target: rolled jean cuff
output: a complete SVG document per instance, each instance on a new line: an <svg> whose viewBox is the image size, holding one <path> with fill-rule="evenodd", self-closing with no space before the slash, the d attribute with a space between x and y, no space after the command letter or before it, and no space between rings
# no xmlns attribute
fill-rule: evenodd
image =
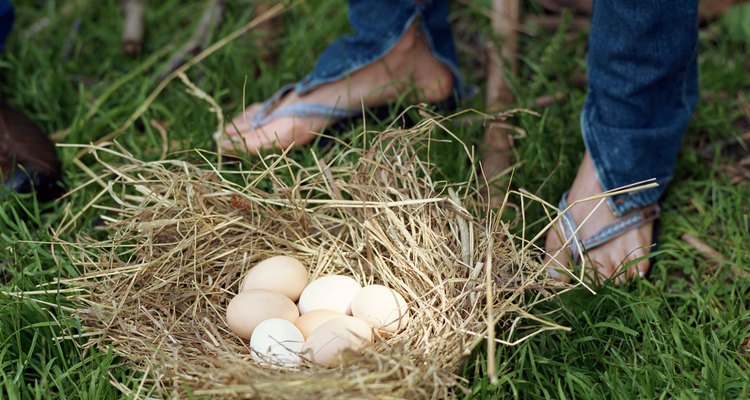
<svg viewBox="0 0 750 400"><path fill-rule="evenodd" d="M323 84L339 80L352 73L384 57L397 43L414 21L419 18L422 31L433 56L450 70L454 79L454 94L456 98L463 98L468 95L460 76L454 44L448 20L448 0L349 0L349 20L356 33L341 37L329 45L320 56L312 72L296 84L297 93L304 94Z"/></svg>
<svg viewBox="0 0 750 400"><path fill-rule="evenodd" d="M654 188L636 190L607 197L608 204L615 215L622 216L633 210L656 203L665 193L671 180L681 135L675 135L675 129L680 130L683 124L679 127L648 128L649 135L643 135L642 129L615 128L593 123L591 115L593 112L590 107L585 107L581 119L581 127L586 148L592 160L600 185L604 191L610 191L654 178L658 186ZM658 138L662 138L661 144L665 147L655 149L645 144L634 147L618 145L615 141L621 138L635 136L651 136L655 143L659 143Z"/></svg>

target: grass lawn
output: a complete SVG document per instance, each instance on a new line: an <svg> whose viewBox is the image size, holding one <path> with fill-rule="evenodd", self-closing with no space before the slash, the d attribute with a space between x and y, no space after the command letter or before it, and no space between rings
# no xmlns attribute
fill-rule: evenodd
<svg viewBox="0 0 750 400"><path fill-rule="evenodd" d="M514 347L498 348L499 385L490 385L482 347L463 371L473 386L473 398L750 398L750 187L747 176L749 151L738 137L750 129L750 7L743 14L737 9L702 31L700 64L702 99L683 143L675 178L663 204L658 259L650 278L623 287L603 286L595 297L584 289L574 290L537 309L538 314L561 309L550 318L573 329L569 332L545 332ZM123 124L158 83L160 70L177 47L189 39L205 3L173 0L149 3L144 50L136 59L125 56L120 46L121 12L117 1L17 0L17 23L0 63L4 79L0 92L8 103L23 110L64 143L88 143ZM62 338L78 328L78 322L66 314L63 296L33 295L34 301L17 294L57 278L74 276L79 272L50 251L51 229L72 218L92 199L93 187L43 208L26 198L11 195L0 203L0 264L9 274L0 297L0 398L18 399L51 398L119 399L123 394L111 382L136 389L142 377L121 365L124 361L103 350L82 351L77 341ZM545 33L531 29L522 36L521 74L513 86L520 106L531 106L534 98L562 91L565 97L535 116L518 116L513 122L525 131L514 141L522 163L511 185L536 193L554 204L571 182L583 152L578 123L585 92L572 84L570 77L585 71L585 34ZM235 40L189 71L190 78L219 102L228 118L248 103L266 98L282 85L304 76L325 44L349 28L342 0L303 2L284 16L284 34L267 39L277 53L275 63L264 62L252 32ZM206 103L186 93L183 85L176 80L160 95L142 117L117 140L139 159L158 159L163 141L150 120L167 123L171 151L211 147L216 120ZM482 87L484 72L479 45L490 37L489 22L482 16L490 0L455 2L452 16L466 80ZM230 1L217 38L225 36L251 19L253 1ZM434 149L444 177L457 180L465 177L471 166L445 146ZM60 148L69 188L89 180L71 161L77 149ZM725 256L725 261L710 261L681 238L685 234L696 236ZM483 127L455 125L456 132L470 144L480 144ZM66 233L67 240L89 229L97 214L88 211L77 217L78 225ZM528 232L536 232L544 224L540 208L527 208ZM482 110L481 94L466 104ZM297 151L294 156L311 163L309 152ZM527 12L538 13L538 8L529 3ZM189 158L187 151L172 156ZM94 168L94 160L82 159Z"/></svg>

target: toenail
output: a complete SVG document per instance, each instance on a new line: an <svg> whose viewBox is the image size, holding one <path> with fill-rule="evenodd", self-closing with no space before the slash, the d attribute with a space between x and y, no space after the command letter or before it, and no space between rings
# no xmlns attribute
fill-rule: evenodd
<svg viewBox="0 0 750 400"><path fill-rule="evenodd" d="M639 277L643 278L645 275L645 273L643 271L639 271L638 273Z"/></svg>
<svg viewBox="0 0 750 400"><path fill-rule="evenodd" d="M217 131L212 134L214 140L220 140L218 139L222 136L223 132L219 131Z"/></svg>

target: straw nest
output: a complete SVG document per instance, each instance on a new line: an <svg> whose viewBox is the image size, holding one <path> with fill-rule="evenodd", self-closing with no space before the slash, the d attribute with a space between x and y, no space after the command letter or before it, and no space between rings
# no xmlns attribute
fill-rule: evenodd
<svg viewBox="0 0 750 400"><path fill-rule="evenodd" d="M73 296L89 345L112 349L143 377L141 382L113 383L134 397L184 397L188 392L197 397L298 399L315 398L459 398L470 384L461 377L464 364L477 344L498 332L500 343L533 333L535 327L550 329L526 313L529 305L548 295L540 287L542 272L527 243L509 234L507 224L496 220L478 203L477 178L457 185L432 180L433 165L424 157L431 132L442 123L429 117L409 130L392 129L378 134L366 149L348 149L316 158L317 165L305 168L284 153L267 156L250 170L227 170L213 164L169 160L141 163L113 145L89 149L99 155L109 181L94 205L105 211L106 232L83 237L62 246L83 275L65 281L77 295ZM331 273L348 274L363 284L381 283L396 289L407 299L413 318L405 331L387 341L379 340L361 355L351 354L342 367L330 369L306 363L296 370L262 367L252 361L249 344L228 331L224 309L237 291L242 277L257 262L277 254L294 255L308 266L312 278ZM488 348L488 374L494 370L493 345ZM469 151L456 141L456 148Z"/></svg>

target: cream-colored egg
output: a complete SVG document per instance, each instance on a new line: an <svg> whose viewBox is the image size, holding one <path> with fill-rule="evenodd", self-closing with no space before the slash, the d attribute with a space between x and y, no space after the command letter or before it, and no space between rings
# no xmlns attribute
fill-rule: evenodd
<svg viewBox="0 0 750 400"><path fill-rule="evenodd" d="M387 334L397 333L406 328L410 318L409 310L405 299L397 292L387 287L380 285L370 285L359 290L353 299L351 305L351 311L353 316L360 318L378 330Z"/></svg>
<svg viewBox="0 0 750 400"><path fill-rule="evenodd" d="M355 280L350 277L339 275L329 275L317 279L310 283L304 290L301 295L298 304L301 315L319 309L327 309L337 311L348 315L351 301L356 293L362 288Z"/></svg>
<svg viewBox="0 0 750 400"><path fill-rule="evenodd" d="M346 315L336 311L325 309L318 309L301 315L294 323L301 332L305 338L309 338L310 334L327 321L344 316Z"/></svg>
<svg viewBox="0 0 750 400"><path fill-rule="evenodd" d="M279 293L266 290L255 289L245 291L240 293L231 300L227 307L226 314L227 323L231 331L243 339L250 339L252 333L256 326L265 320L272 318L281 318L290 321L295 321L299 316L299 311L293 302L287 297Z"/></svg>
<svg viewBox="0 0 750 400"><path fill-rule="evenodd" d="M300 361L299 354L304 344L304 337L298 328L291 322L287 320L278 318L272 318L263 321L253 330L250 341L250 347L253 351L252 356L255 361L261 364L271 364L287 366L294 366L299 365Z"/></svg>
<svg viewBox="0 0 750 400"><path fill-rule="evenodd" d="M308 337L302 349L302 354L307 357L313 362L328 367L333 367L341 364L343 351L348 350L358 352L372 342L372 334L371 327L365 322L359 318L348 316L344 316L329 321L323 324Z"/></svg>
<svg viewBox="0 0 750 400"><path fill-rule="evenodd" d="M250 270L245 277L240 287L240 291L255 289L262 289L269 290L281 293L288 297L295 302L299 299L300 295L308 283L308 271L302 263L293 257L283 256L276 256L267 259L259 263Z"/></svg>

